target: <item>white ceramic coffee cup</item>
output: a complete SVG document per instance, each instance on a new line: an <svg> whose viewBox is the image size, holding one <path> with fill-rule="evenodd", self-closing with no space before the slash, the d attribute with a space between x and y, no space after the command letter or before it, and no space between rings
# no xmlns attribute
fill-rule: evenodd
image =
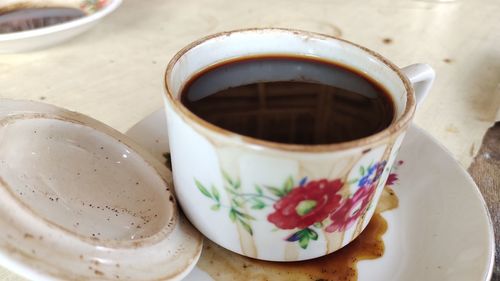
<svg viewBox="0 0 500 281"><path fill-rule="evenodd" d="M434 79L434 71L428 65L418 64L401 69L373 51L338 38L302 31L282 29L249 29L216 34L194 42L177 53L167 67L165 78L165 103L176 194L188 219L208 238L227 249L253 258L275 261L294 261L314 258L336 251L357 237L369 222L384 186L391 166L419 101L426 95ZM222 129L199 118L182 105L179 96L185 83L197 73L218 62L241 57L281 54L318 57L364 73L386 89L394 101L396 120L383 131L364 138L336 144L298 145L276 143L244 136ZM268 81L285 78L270 75ZM284 77L288 80L298 77Z"/></svg>

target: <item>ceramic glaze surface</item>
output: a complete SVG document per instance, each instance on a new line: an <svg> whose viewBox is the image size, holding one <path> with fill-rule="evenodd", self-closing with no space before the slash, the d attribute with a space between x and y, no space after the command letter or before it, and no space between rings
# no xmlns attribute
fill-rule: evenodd
<svg viewBox="0 0 500 281"><path fill-rule="evenodd" d="M46 104L24 101L0 100L0 230L0 263L32 280L179 280L191 270L201 253L202 237L189 223L179 216L175 199L173 195L170 172L160 163L125 136L100 122L83 115Z"/></svg>
<svg viewBox="0 0 500 281"><path fill-rule="evenodd" d="M406 134L396 161L398 167L394 171L398 178L393 188L400 201L400 207L382 214L388 224L387 232L383 236L385 251L383 256L373 260L358 262L358 281L378 281L399 280L418 281L424 280L435 281L467 281L474 280L489 281L493 267L494 245L493 228L481 194L468 174L452 156L430 134L412 124ZM213 247L211 251L220 254L223 258L213 264L210 255L202 255L200 264L211 267L209 271L216 278L212 279L199 267L186 277L186 281L227 280L244 279L248 275L271 279L276 275L285 280L287 271L282 272L259 265L254 267L250 266L247 259L229 251ZM166 128L165 112L161 108L131 128L127 133L161 161L165 161L165 152L169 152L168 133ZM310 280L309 272L299 274L306 280ZM232 260L229 264L223 260Z"/></svg>
<svg viewBox="0 0 500 281"><path fill-rule="evenodd" d="M130 240L148 237L160 231L173 215L172 209L167 207L171 203L161 194L165 191L154 188L163 185L163 180L131 149L106 135L78 124L52 119L22 119L11 123L0 129L0 169L4 183L16 197L35 212L51 222L85 237L99 239Z"/></svg>

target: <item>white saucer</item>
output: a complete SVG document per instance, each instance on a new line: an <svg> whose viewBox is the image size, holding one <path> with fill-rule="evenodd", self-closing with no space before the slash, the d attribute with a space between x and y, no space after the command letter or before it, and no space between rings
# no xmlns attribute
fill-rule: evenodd
<svg viewBox="0 0 500 281"><path fill-rule="evenodd" d="M384 256L375 260L363 261L358 264L358 280L385 281L389 280L422 281L453 281L490 280L493 266L494 248L493 228L485 203L478 189L470 177L444 148L433 138L421 129L413 125L409 130L400 151L398 158L406 163L398 168L399 183L393 187L400 201L400 206L395 210L382 213L389 226L384 238L386 249ZM168 143L164 110L158 110L141 121L126 133L160 160L164 161L162 154L168 151ZM192 272L184 280L211 280L199 267Z"/></svg>

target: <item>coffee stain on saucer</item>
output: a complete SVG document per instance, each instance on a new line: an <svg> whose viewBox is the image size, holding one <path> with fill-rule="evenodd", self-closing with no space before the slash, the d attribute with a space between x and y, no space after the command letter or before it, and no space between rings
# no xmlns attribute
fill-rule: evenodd
<svg viewBox="0 0 500 281"><path fill-rule="evenodd" d="M398 208L398 199L395 193L390 187L386 186L379 201L376 211L369 224L359 237L341 250L326 256L308 261L281 263L261 261L241 256L228 251L208 240L204 244L204 248L198 266L217 281L234 280L268 280L279 281L283 280L310 281L341 281L352 281L357 280L357 263L362 260L376 259L383 256L385 248L382 238L388 227L386 220L381 216L382 212Z"/></svg>

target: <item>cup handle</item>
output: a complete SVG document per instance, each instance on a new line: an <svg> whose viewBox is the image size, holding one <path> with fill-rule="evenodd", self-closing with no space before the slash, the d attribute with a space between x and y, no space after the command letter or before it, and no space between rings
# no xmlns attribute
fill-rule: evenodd
<svg viewBox="0 0 500 281"><path fill-rule="evenodd" d="M426 64L412 64L401 69L402 71L407 77L412 84L415 94L416 99L417 107L420 105L427 95L432 85L435 78L435 72L433 68Z"/></svg>

